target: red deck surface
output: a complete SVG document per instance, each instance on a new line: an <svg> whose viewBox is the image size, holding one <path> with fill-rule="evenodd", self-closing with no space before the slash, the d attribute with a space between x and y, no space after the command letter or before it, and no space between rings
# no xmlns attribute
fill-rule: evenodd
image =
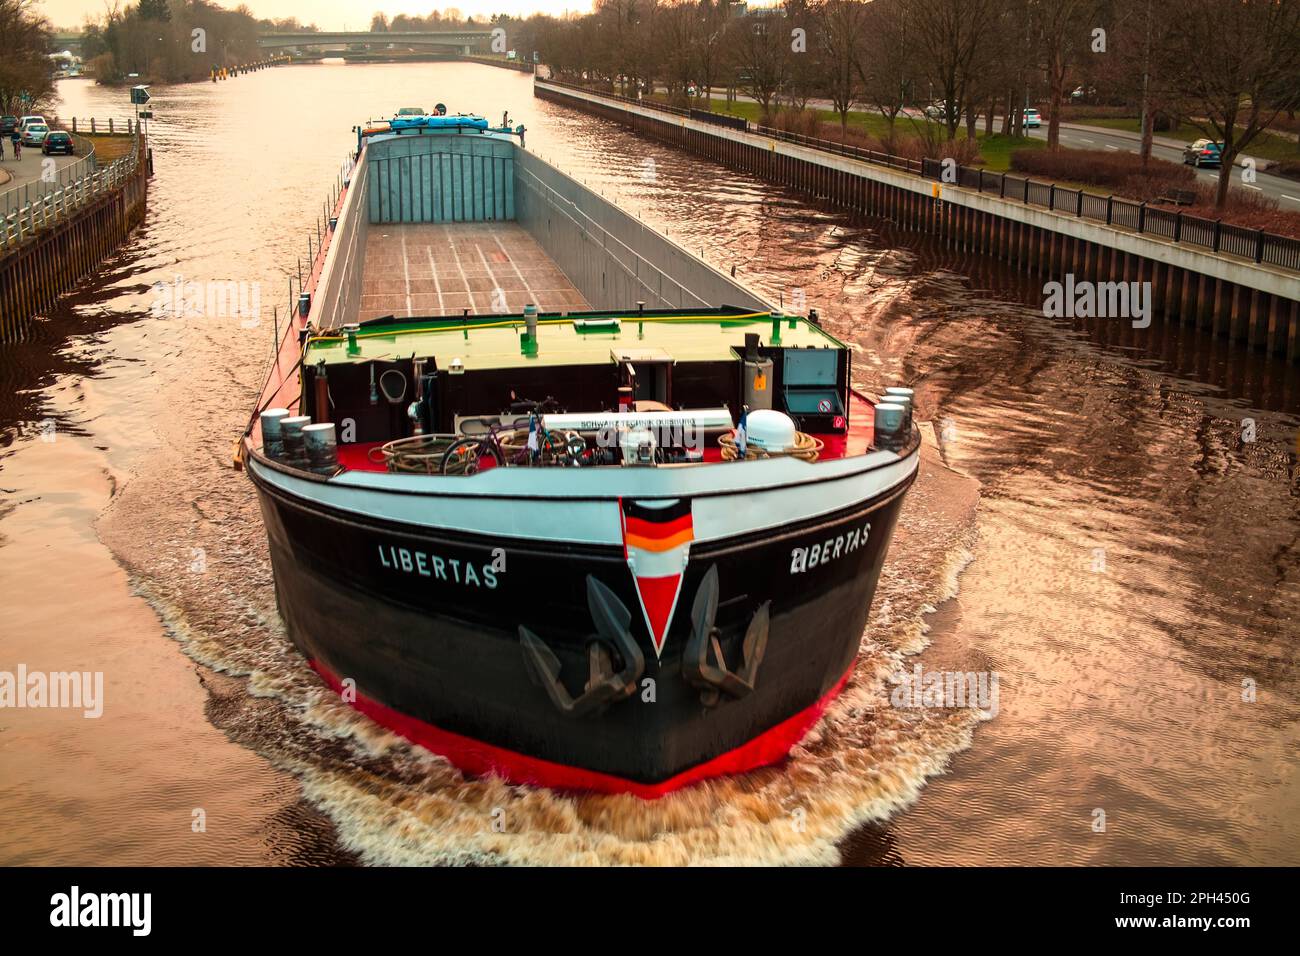
<svg viewBox="0 0 1300 956"><path fill-rule="evenodd" d="M855 391L850 391L850 421L848 431L843 434L816 434L825 443L820 460L827 460L862 455L869 451L874 435L874 408L866 398ZM386 472L386 466L382 459L378 462L371 460L369 452L383 444L379 442L368 443L340 444L338 450L339 463L348 470L377 472ZM720 461L720 450L715 447L705 449L705 462Z"/></svg>

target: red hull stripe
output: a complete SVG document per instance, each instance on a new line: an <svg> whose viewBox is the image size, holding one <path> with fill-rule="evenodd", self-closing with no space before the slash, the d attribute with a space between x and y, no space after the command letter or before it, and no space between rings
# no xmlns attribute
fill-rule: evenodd
<svg viewBox="0 0 1300 956"><path fill-rule="evenodd" d="M641 602L645 611L657 654L661 653L666 637L669 621L676 603L681 583L681 574L661 577L648 577L636 576L635 581Z"/></svg>
<svg viewBox="0 0 1300 956"><path fill-rule="evenodd" d="M627 515L625 525L628 535L633 535L647 539L657 539L673 537L684 531L691 531L693 527L692 515L688 513L672 520L660 523L653 522Z"/></svg>
<svg viewBox="0 0 1300 956"><path fill-rule="evenodd" d="M643 799L656 799L678 789L711 777L741 773L779 762L801 740L847 683L853 669L852 665L831 690L811 706L776 725L746 743L664 781L648 784L532 757L449 732L396 711L357 692L355 708L405 738L443 756L465 772L475 776L497 775L510 782L563 790L630 794ZM310 664L337 693L343 688L340 680L315 659Z"/></svg>

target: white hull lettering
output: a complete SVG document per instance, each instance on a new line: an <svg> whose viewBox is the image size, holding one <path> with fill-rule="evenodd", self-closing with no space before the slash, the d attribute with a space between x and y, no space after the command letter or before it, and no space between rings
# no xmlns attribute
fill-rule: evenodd
<svg viewBox="0 0 1300 956"><path fill-rule="evenodd" d="M459 559L447 558L434 554L393 545L378 544L377 548L381 566L386 569L470 587L497 589L499 581L498 574L505 572L503 567L499 569L491 562L478 565Z"/></svg>
<svg viewBox="0 0 1300 956"><path fill-rule="evenodd" d="M790 575L802 573L816 568L857 550L867 543L871 525L867 521L863 526L809 546L792 548L791 554Z"/></svg>

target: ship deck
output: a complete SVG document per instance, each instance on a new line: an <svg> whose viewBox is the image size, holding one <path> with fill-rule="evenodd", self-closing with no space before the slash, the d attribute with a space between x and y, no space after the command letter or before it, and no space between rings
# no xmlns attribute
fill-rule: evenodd
<svg viewBox="0 0 1300 956"><path fill-rule="evenodd" d="M367 232L358 322L385 316L425 316L499 313L520 314L526 304L533 303L543 312L586 311L591 306L527 231L516 222L445 223L375 224Z"/></svg>

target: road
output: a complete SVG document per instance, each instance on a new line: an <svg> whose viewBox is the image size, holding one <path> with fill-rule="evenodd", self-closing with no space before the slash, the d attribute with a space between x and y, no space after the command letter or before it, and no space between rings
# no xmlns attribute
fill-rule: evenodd
<svg viewBox="0 0 1300 956"><path fill-rule="evenodd" d="M1137 152L1141 144L1138 135L1101 128L1062 123L1059 142L1068 148ZM1300 182L1258 171L1255 185L1241 183L1239 171L1234 174L1234 185L1258 191L1279 200L1281 208L1300 212ZM1153 157L1174 162L1182 162L1182 144L1176 141L1157 137L1153 141ZM1219 174L1219 169L1197 169L1197 177L1204 182L1215 183ZM1046 139L1047 130L1045 126L1028 132L1033 138ZM1000 129L1000 124L995 120L995 126Z"/></svg>

